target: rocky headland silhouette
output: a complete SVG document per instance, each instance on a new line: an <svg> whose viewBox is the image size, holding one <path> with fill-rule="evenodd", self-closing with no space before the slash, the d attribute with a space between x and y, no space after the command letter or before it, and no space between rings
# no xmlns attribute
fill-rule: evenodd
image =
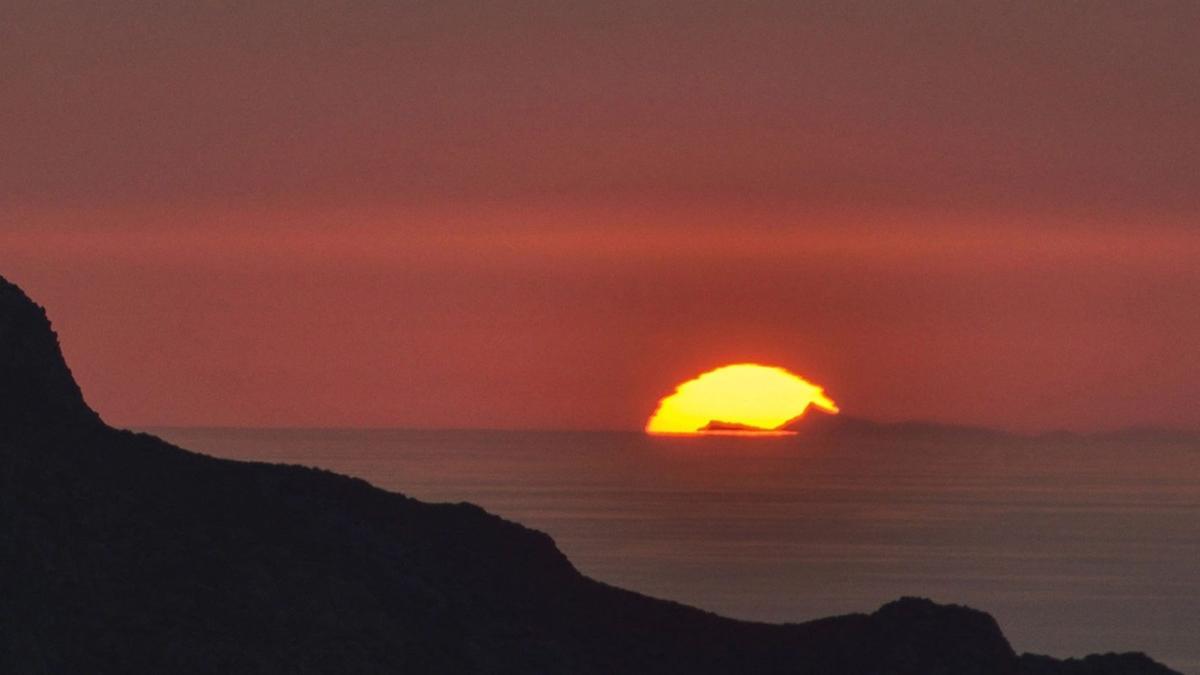
<svg viewBox="0 0 1200 675"><path fill-rule="evenodd" d="M742 622L609 586L581 575L545 535L466 504L428 504L319 469L213 459L172 446L154 437L110 428L89 408L67 367L44 311L15 286L0 280L0 673L740 673L970 675L1164 675L1173 672L1142 654L1101 655L1071 661L1015 653L990 615L973 609L906 597L872 612L785 625Z"/></svg>

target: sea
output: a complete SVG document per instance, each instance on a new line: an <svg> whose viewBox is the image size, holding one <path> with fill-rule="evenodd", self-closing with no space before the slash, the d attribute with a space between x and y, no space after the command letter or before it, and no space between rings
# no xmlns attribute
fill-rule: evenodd
<svg viewBox="0 0 1200 675"><path fill-rule="evenodd" d="M434 502L473 502L499 515L548 533L581 572L607 583L754 622L799 622L837 614L868 612L903 595L981 608L994 616L1016 650L1064 657L1111 651L1143 651L1187 675L1200 675L1200 443L1153 435L1088 439L1062 436L1017 439L890 435L854 437L736 436L661 437L629 432L443 430L173 429L147 430L183 447L218 457L320 467L365 479L378 487Z"/></svg>

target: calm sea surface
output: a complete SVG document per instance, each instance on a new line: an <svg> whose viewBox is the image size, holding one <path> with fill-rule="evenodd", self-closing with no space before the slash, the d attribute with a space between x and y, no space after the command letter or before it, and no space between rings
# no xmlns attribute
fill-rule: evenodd
<svg viewBox="0 0 1200 675"><path fill-rule="evenodd" d="M839 613L870 611L904 594L980 607L994 615L1017 650L1066 656L1102 651L1142 650L1190 675L1200 675L1200 446L1160 442L816 441L799 437L750 438L738 437L654 438L635 433L364 430L254 430L160 429L153 432L181 446L215 456L317 466L363 478L381 487L431 501L472 501L495 513L549 533L581 571L605 582L740 618L767 621L801 621Z"/></svg>

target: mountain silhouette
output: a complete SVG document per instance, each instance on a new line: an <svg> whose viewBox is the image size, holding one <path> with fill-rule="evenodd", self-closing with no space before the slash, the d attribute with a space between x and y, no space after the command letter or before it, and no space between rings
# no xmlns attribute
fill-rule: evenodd
<svg viewBox="0 0 1200 675"><path fill-rule="evenodd" d="M697 431L702 432L736 432L759 433L770 433L776 430L735 422L729 422L718 420L711 420Z"/></svg>
<svg viewBox="0 0 1200 675"><path fill-rule="evenodd" d="M0 428L60 426L96 427L101 419L86 405L82 394L65 363L56 338L43 308L30 301L19 288L0 277Z"/></svg>
<svg viewBox="0 0 1200 675"><path fill-rule="evenodd" d="M876 611L789 625L750 624L608 586L579 574L548 536L466 504L428 504L318 469L221 460L182 450L153 437L110 428L87 406L68 369L44 312L16 287L0 279L0 578L0 673L733 673L985 675L1168 674L1173 672L1140 654L1094 656L1066 661L1014 653L992 617L972 609L905 597Z"/></svg>
<svg viewBox="0 0 1200 675"><path fill-rule="evenodd" d="M1083 433L1067 431L1054 431L1035 434L1021 434L984 427L915 420L896 422L882 422L840 414L831 415L811 410L783 425L779 429L795 432L803 437L885 438L891 441L899 440L968 443L1005 442L1019 442L1029 440L1048 441L1060 443L1109 443L1200 444L1200 432L1193 430L1164 428L1149 426L1131 427L1110 431Z"/></svg>
<svg viewBox="0 0 1200 675"><path fill-rule="evenodd" d="M885 437L891 439L953 441L994 441L1017 437L1006 432L980 427L921 421L881 422L849 416L844 414L832 415L809 411L803 415L786 423L782 428L807 436Z"/></svg>

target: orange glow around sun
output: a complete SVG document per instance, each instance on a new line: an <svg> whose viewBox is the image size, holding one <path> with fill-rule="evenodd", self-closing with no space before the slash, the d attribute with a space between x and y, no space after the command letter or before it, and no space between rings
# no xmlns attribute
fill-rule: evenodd
<svg viewBox="0 0 1200 675"><path fill-rule="evenodd" d="M679 385L672 394L662 399L645 428L648 433L661 434L699 433L711 423L758 430L775 430L804 413L811 404L828 413L836 414L839 408L825 393L823 387L812 383L782 368L749 363L722 366L704 373Z"/></svg>

